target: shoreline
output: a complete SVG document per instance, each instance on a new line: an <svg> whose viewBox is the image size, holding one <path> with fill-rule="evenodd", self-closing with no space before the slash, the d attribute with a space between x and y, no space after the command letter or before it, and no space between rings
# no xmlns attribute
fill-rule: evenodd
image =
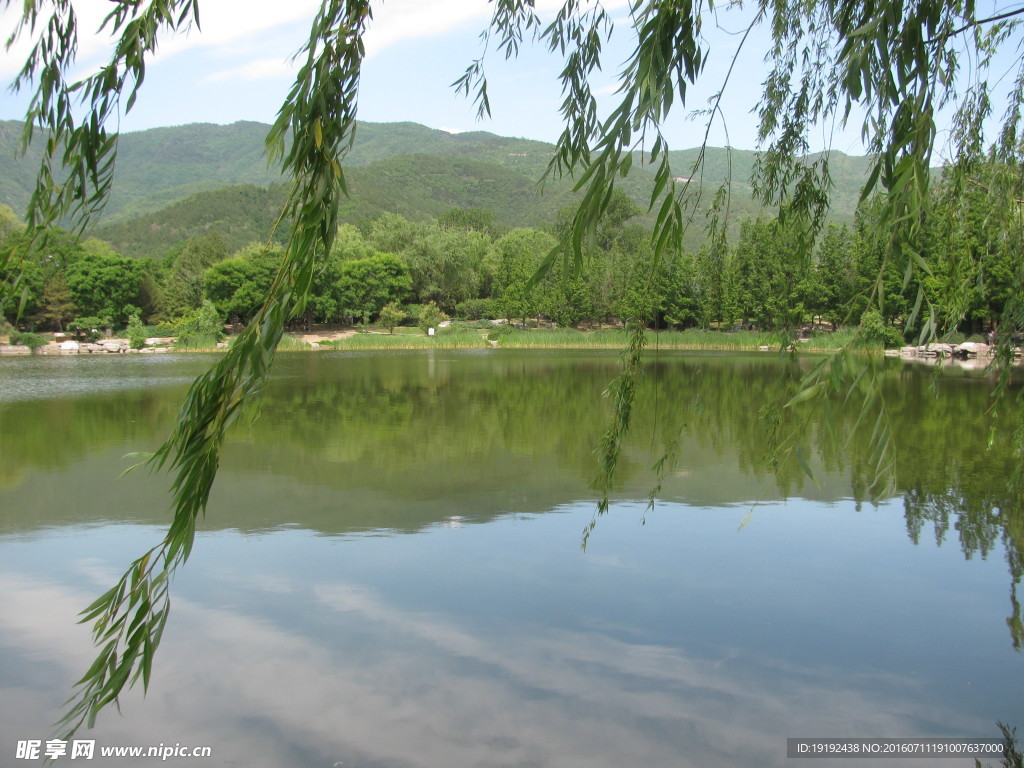
<svg viewBox="0 0 1024 768"><path fill-rule="evenodd" d="M367 351L434 349L513 349L622 350L628 336L624 329L504 329L499 333L480 327L447 327L431 337L419 331L392 333L379 330L343 329L290 333L284 335L278 352ZM843 331L794 340L785 340L777 333L702 331L692 329L685 331L649 331L647 348L696 352L777 353L793 349L815 354L827 354L838 351L852 338L852 333ZM148 338L143 349L132 349L127 339L114 337L89 343L70 340L49 343L34 350L22 345L0 344L0 357L194 353L213 353L227 350L230 340L202 348L174 348L174 337ZM919 347L907 346L897 350L877 350L886 356L927 365L953 365L974 369L986 369L993 358L995 349L984 343L966 342L958 345L932 344ZM1021 350L1017 349L1015 364L1020 364Z"/></svg>

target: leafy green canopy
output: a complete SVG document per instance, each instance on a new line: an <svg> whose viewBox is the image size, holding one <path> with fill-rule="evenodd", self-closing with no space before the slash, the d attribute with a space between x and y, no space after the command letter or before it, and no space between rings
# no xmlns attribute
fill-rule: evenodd
<svg viewBox="0 0 1024 768"><path fill-rule="evenodd" d="M722 6L690 0L632 0L627 24L636 46L623 67L617 105L602 117L588 78L603 65L612 19L598 0L566 0L550 22L543 22L531 0L493 0L493 16L483 39L508 58L533 39L564 58L562 115L565 126L547 174L571 176L583 197L563 240L565 273L582 268L585 241L593 237L620 181L638 159L656 169L650 204L657 213L652 242L654 271L679 249L686 231L708 207L712 243L721 242L728 201L727 188L701 201L703 152L682 172L672 170L662 126L672 109L686 108L689 87L700 79L713 52L701 34L708 20L739 9L745 24L742 49L758 24L770 27L769 70L758 111L765 150L755 170L755 190L805 235L795 258L806 258L829 203L829 159L801 160L810 130L863 113L862 137L876 155L864 198L876 192L880 200L874 233L883 254L879 275L895 264L909 282L927 266L920 254L939 109L953 110L954 184L979 186L989 195L994 236L1010 254L1021 245L1021 144L1019 129L1024 79L1019 63L998 135L986 141L984 127L993 110L987 78L996 52L1017 46L1017 8L980 18L971 0L780 0ZM148 464L173 472L174 518L164 542L135 562L117 585L86 610L102 652L83 678L64 724L72 731L115 699L129 680L148 683L153 657L169 609L168 580L193 546L196 515L205 510L226 428L260 392L286 319L303 311L320 260L330 251L345 183L341 162L352 143L369 0L323 0L299 57L303 63L267 139L268 153L293 183L280 219L290 223L290 235L279 270L247 330L224 358L192 386L173 433ZM103 26L117 39L109 63L79 82L65 79L75 60L78 32L73 0L26 0L12 40L30 36L35 43L13 87L32 90L24 137L26 145L38 132L46 146L26 220L32 229L69 218L83 228L109 196L118 136L105 128L122 107L129 111L160 37L200 25L197 0L157 0L116 3ZM617 416L603 443L602 485L608 488L629 418L644 338L640 321L612 390ZM851 366L842 354L816 368L789 406L838 393ZM474 98L482 114L490 110L483 55L454 85ZM922 315L924 336L936 333L935 302L922 282L910 321ZM890 445L884 406L875 425L874 465L885 468ZM1024 290L1016 290L1005 309L1004 330L1024 328ZM735 58L706 111L709 127L720 111L720 97L733 74ZM0 255L0 273L6 273L19 256L13 250ZM884 306L884 283L877 280L872 298ZM559 251L553 249L542 265L552 267ZM2 292L17 292L17 280L9 280ZM1003 361L1010 353L1009 334L1004 334ZM1022 286L1019 259L1013 284Z"/></svg>

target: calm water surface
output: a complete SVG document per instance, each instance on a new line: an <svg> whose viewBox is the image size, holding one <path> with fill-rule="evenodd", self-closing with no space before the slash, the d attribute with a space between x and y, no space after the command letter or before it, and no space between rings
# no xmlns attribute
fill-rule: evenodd
<svg viewBox="0 0 1024 768"><path fill-rule="evenodd" d="M580 535L594 513L595 447L609 415L602 392L616 369L615 355L497 351L279 357L259 422L233 431L194 554L173 585L173 607L147 698L132 691L86 735L101 745L208 744L214 757L164 764L286 768L613 767L785 766L787 736L992 737L998 720L1024 727L1022 628L1018 597L1024 524L1020 490L1008 489L1010 435L996 431L991 452L983 413L990 384L983 375L888 366L882 382L898 440L895 494L871 500L864 438L853 434L857 405L836 411L834 429L813 421L803 433L816 484L793 466L771 472L764 403L787 400L799 374L771 356L663 355L648 367L634 434L624 453L615 503L582 552ZM158 541L167 518L167 478L134 472L118 480L130 452L152 450L165 435L190 380L212 362L209 356L0 360L0 765L13 765L18 740L47 738L72 685L93 659L88 630L75 624L76 613L112 584L130 561ZM644 501L657 479L650 467L675 437L678 452L653 510ZM810 760L807 767L868 765L858 760ZM924 762L884 760L886 767Z"/></svg>

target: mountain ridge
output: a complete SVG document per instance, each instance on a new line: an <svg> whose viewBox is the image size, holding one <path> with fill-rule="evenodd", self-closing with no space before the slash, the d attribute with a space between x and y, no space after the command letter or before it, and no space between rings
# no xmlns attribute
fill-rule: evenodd
<svg viewBox="0 0 1024 768"><path fill-rule="evenodd" d="M556 146L535 140L501 136L485 131L451 133L412 122L390 123L358 122L354 144L344 163L353 197L342 206L341 220L355 222L390 211L414 220L435 217L451 207L481 207L493 209L497 221L506 226L530 226L553 222L559 209L573 202L573 179L547 179L541 198L538 183L554 154ZM253 217L269 204L271 187L284 181L278 171L267 164L263 143L270 126L252 121L239 121L231 124L197 123L125 133L119 137L118 165L110 200L92 232L135 255L155 255L182 239L221 226L228 232L228 240L254 235L260 228ZM16 159L23 124L13 121L0 121L0 200L20 214L25 210L35 179L42 143L37 136L25 157ZM752 197L749 178L757 153L747 150L706 149L703 179L706 188L715 188L730 175L735 217L757 215L764 210ZM835 184L833 217L841 221L851 221L870 158L831 153ZM617 185L645 209L654 185L654 172L638 155L630 174ZM699 149L691 148L669 152L674 174L685 178ZM702 237L695 235L686 245L694 248ZM164 236L138 234L143 227ZM224 218L235 208L239 218ZM248 187L259 188L265 193L262 197ZM273 216L262 227L268 233Z"/></svg>

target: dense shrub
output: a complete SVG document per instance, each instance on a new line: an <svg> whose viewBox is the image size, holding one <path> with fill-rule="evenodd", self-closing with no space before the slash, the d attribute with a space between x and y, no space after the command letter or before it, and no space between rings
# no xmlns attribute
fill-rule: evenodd
<svg viewBox="0 0 1024 768"><path fill-rule="evenodd" d="M390 302L381 309L378 319L379 324L387 328L392 334L395 326L399 326L406 317L406 313L395 302Z"/></svg>
<svg viewBox="0 0 1024 768"><path fill-rule="evenodd" d="M178 325L174 322L161 322L156 325L146 326L147 333L147 337L168 337L175 336L178 332Z"/></svg>
<svg viewBox="0 0 1024 768"><path fill-rule="evenodd" d="M436 328L443 320L447 319L446 315L440 310L433 301L422 306L419 313L418 321L418 325L420 329L427 333L429 328Z"/></svg>
<svg viewBox="0 0 1024 768"><path fill-rule="evenodd" d="M515 333L515 329L508 324L501 324L494 327L488 334L487 338L491 341L498 341Z"/></svg>
<svg viewBox="0 0 1024 768"><path fill-rule="evenodd" d="M16 332L10 335L11 344L17 345L28 346L33 352L37 349L48 344L47 340L41 335L31 332Z"/></svg>
<svg viewBox="0 0 1024 768"><path fill-rule="evenodd" d="M868 346L879 346L888 349L901 347L904 343L903 334L893 326L885 324L879 311L874 308L865 312L861 319L860 329L863 342Z"/></svg>
<svg viewBox="0 0 1024 768"><path fill-rule="evenodd" d="M203 305L197 309L175 322L177 333L177 344L182 346L199 345L205 348L211 345L215 346L223 334L223 318L214 305L210 300L204 300Z"/></svg>
<svg viewBox="0 0 1024 768"><path fill-rule="evenodd" d="M142 349L145 345L145 341L147 337L147 330L138 314L135 314L130 317L127 328L127 334L131 348L136 349Z"/></svg>
<svg viewBox="0 0 1024 768"><path fill-rule="evenodd" d="M420 304L408 304L404 306L406 312L406 316L398 326L405 327L414 327L418 326L420 313L423 309L424 305Z"/></svg>
<svg viewBox="0 0 1024 768"><path fill-rule="evenodd" d="M86 341L94 341L103 335L103 329L108 328L113 324L108 318L88 316L76 318L68 324L68 328L85 337Z"/></svg>
<svg viewBox="0 0 1024 768"><path fill-rule="evenodd" d="M475 299L471 299L461 302L455 306L455 313L456 317L466 320L472 320L489 319L494 317L493 308L494 303L491 299L485 298L479 298Z"/></svg>

